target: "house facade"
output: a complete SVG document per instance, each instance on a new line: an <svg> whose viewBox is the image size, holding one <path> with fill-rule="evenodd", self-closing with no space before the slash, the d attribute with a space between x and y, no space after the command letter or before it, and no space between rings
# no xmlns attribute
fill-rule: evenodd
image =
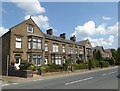
<svg viewBox="0 0 120 91"><path fill-rule="evenodd" d="M47 30L46 33L43 33L40 29L30 17L29 19L24 21L21 23L13 27L6 33L2 36L2 70L3 74L6 74L8 66L9 67L14 61L16 69L19 69L19 66L22 60L26 61L31 62L31 61L37 66L54 63L60 65L61 65L66 62L65 61L66 59L70 59L73 61L71 61L72 63L79 59L80 60L86 60L86 45L81 45L81 43L77 43L76 41L76 37L74 36L73 35L70 39L66 39L66 34L64 33L59 36L54 36L53 34L53 30L51 29Z"/></svg>
<svg viewBox="0 0 120 91"><path fill-rule="evenodd" d="M87 39L82 41L76 42L79 44L83 46L83 52L85 52L81 55L85 58L82 60L87 61L92 58L93 58L92 46L89 40Z"/></svg>
<svg viewBox="0 0 120 91"><path fill-rule="evenodd" d="M111 59L113 57L112 54L111 49L105 49L105 57Z"/></svg>
<svg viewBox="0 0 120 91"><path fill-rule="evenodd" d="M102 58L107 58L111 59L112 58L112 54L110 49L104 49L103 46L95 46L97 47L93 47L92 50L93 51L98 51L99 50L101 54Z"/></svg>

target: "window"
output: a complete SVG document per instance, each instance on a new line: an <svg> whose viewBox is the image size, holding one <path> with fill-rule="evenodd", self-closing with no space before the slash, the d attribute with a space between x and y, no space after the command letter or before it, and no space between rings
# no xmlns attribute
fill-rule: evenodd
<svg viewBox="0 0 120 91"><path fill-rule="evenodd" d="M41 56L39 55L33 55L33 63L38 66L42 65L41 64Z"/></svg>
<svg viewBox="0 0 120 91"><path fill-rule="evenodd" d="M75 49L77 55L78 51L77 46Z"/></svg>
<svg viewBox="0 0 120 91"><path fill-rule="evenodd" d="M40 39L36 40L38 39L33 39L33 49L41 49L41 40Z"/></svg>
<svg viewBox="0 0 120 91"><path fill-rule="evenodd" d="M53 55L52 58L51 63L54 63L54 59L55 59Z"/></svg>
<svg viewBox="0 0 120 91"><path fill-rule="evenodd" d="M52 63L55 63L57 65L61 65L62 64L62 60L61 56L52 56Z"/></svg>
<svg viewBox="0 0 120 91"><path fill-rule="evenodd" d="M37 60L37 64L38 66L41 65L41 57L42 56L38 55Z"/></svg>
<svg viewBox="0 0 120 91"><path fill-rule="evenodd" d="M48 43L45 43L45 51L48 51Z"/></svg>
<svg viewBox="0 0 120 91"><path fill-rule="evenodd" d="M33 49L37 49L37 39L33 39Z"/></svg>
<svg viewBox="0 0 120 91"><path fill-rule="evenodd" d="M63 53L65 53L65 46L63 44Z"/></svg>
<svg viewBox="0 0 120 91"><path fill-rule="evenodd" d="M31 57L32 56L28 55L28 62L31 62Z"/></svg>
<svg viewBox="0 0 120 91"><path fill-rule="evenodd" d="M38 46L37 44L39 50L40 48L41 50L41 41L42 40L38 39L38 44L37 42Z"/></svg>
<svg viewBox="0 0 120 91"><path fill-rule="evenodd" d="M72 54L73 53L73 49L70 45L69 47L69 54Z"/></svg>
<svg viewBox="0 0 120 91"><path fill-rule="evenodd" d="M56 66L57 65L61 65L61 57L60 56L56 56L55 59Z"/></svg>
<svg viewBox="0 0 120 91"><path fill-rule="evenodd" d="M21 60L20 56L15 56L16 62L14 63L19 64L20 62L20 58Z"/></svg>
<svg viewBox="0 0 120 91"><path fill-rule="evenodd" d="M80 54L84 54L82 47L80 50Z"/></svg>
<svg viewBox="0 0 120 91"><path fill-rule="evenodd" d="M30 37L28 40L28 49L31 49L32 47L32 39Z"/></svg>
<svg viewBox="0 0 120 91"><path fill-rule="evenodd" d="M53 52L58 52L58 45L57 44L53 44Z"/></svg>
<svg viewBox="0 0 120 91"><path fill-rule="evenodd" d="M28 32L33 33L33 26L32 25L28 25L27 30Z"/></svg>
<svg viewBox="0 0 120 91"><path fill-rule="evenodd" d="M22 39L20 38L16 38L16 48L22 48Z"/></svg>

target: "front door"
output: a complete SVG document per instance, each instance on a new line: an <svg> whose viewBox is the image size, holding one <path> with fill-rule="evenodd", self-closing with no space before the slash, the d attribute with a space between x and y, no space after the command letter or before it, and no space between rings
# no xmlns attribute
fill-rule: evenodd
<svg viewBox="0 0 120 91"><path fill-rule="evenodd" d="M15 56L15 66L17 69L21 69L19 67L21 59L21 57L19 56Z"/></svg>
<svg viewBox="0 0 120 91"><path fill-rule="evenodd" d="M48 64L48 59L49 58L45 57L45 64Z"/></svg>

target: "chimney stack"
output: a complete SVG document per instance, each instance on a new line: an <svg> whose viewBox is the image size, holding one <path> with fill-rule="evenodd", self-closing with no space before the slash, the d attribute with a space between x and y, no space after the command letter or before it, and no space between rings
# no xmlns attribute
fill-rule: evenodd
<svg viewBox="0 0 120 91"><path fill-rule="evenodd" d="M46 34L53 35L53 29L48 29L47 32L48 33Z"/></svg>
<svg viewBox="0 0 120 91"><path fill-rule="evenodd" d="M66 39L66 33L63 33L61 34L60 35L61 38Z"/></svg>
<svg viewBox="0 0 120 91"><path fill-rule="evenodd" d="M76 39L76 36L75 35L71 37L70 36L70 40L74 41L75 43Z"/></svg>

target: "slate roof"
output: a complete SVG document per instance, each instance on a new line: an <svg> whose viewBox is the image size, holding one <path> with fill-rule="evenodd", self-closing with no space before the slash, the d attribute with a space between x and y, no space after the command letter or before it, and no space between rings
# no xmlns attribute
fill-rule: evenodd
<svg viewBox="0 0 120 91"><path fill-rule="evenodd" d="M111 51L111 49L105 49L105 52L110 53Z"/></svg>
<svg viewBox="0 0 120 91"><path fill-rule="evenodd" d="M101 51L105 51L103 47L104 46L95 46L97 47L92 47L92 50L96 50L94 49Z"/></svg>
<svg viewBox="0 0 120 91"><path fill-rule="evenodd" d="M75 44L75 42L71 40L68 39L64 39L60 37L51 35L45 34L44 34L46 39L54 40L60 42L68 43L71 44Z"/></svg>

